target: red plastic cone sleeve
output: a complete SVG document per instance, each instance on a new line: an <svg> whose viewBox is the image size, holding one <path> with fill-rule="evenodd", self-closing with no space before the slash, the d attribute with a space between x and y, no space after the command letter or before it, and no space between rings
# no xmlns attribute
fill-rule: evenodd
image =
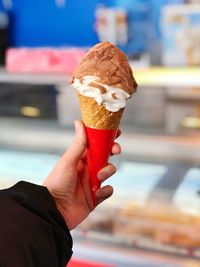
<svg viewBox="0 0 200 267"><path fill-rule="evenodd" d="M86 131L88 144L87 153L87 159L88 167L90 178L90 187L94 204L95 206L96 204L96 197L95 193L97 189L99 189L101 184L97 176L98 171L107 165L109 156L110 156L113 143L117 133L118 129L111 130L93 129L94 128L85 127Z"/></svg>

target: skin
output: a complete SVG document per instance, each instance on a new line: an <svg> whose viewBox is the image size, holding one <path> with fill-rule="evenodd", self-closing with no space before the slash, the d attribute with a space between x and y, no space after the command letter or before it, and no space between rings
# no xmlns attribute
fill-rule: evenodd
<svg viewBox="0 0 200 267"><path fill-rule="evenodd" d="M89 177L86 158L86 154L87 140L83 123L80 121L75 121L75 138L68 149L59 160L54 168L44 182L43 185L47 187L54 199L58 209L62 215L69 229L72 230L85 219L94 208L89 185ZM110 197L113 193L113 187L107 184L96 191L97 205ZM99 171L98 175L97 175L101 182L106 180L116 172L116 168L113 164L109 164ZM120 154L121 150L120 144L114 143L112 149L112 155ZM120 130L117 135L120 136Z"/></svg>

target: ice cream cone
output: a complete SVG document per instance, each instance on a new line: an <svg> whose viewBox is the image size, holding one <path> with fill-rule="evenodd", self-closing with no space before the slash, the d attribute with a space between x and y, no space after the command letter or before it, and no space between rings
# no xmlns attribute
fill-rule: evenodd
<svg viewBox="0 0 200 267"><path fill-rule="evenodd" d="M88 167L90 178L90 186L94 205L96 205L96 190L99 189L101 184L97 176L98 171L107 165L109 157L111 153L112 146L118 130L119 125L124 109L121 109L117 112L110 112L102 105L99 106L96 101L92 98L84 96L79 93L79 98L80 108L82 116L83 121L86 127L86 131L88 143L87 154L87 159Z"/></svg>
<svg viewBox="0 0 200 267"><path fill-rule="evenodd" d="M94 205L96 205L96 195L95 191L99 189L101 184L97 176L98 171L107 165L109 157L111 153L112 146L117 133L119 124L122 116L123 108L117 112L110 112L102 105L99 106L96 101L92 98L80 95L79 93L79 97L80 109L82 114L82 118L85 125L88 143L87 154L87 159L88 167L90 178L90 186Z"/></svg>
<svg viewBox="0 0 200 267"><path fill-rule="evenodd" d="M94 205L98 204L97 203L95 191L100 187L101 183L97 177L97 172L107 165L109 156L110 156L113 143L117 133L127 99L136 91L137 84L133 76L132 71L125 54L112 44L107 42L103 42L98 44L88 51L79 64L74 72L74 76L72 81L73 85L78 91L79 100L82 117L86 130L88 144L87 153L88 168L90 177L90 186Z"/></svg>

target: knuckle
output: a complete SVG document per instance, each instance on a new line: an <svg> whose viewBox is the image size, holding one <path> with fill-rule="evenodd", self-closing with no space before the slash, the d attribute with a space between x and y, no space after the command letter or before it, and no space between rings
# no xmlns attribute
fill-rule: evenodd
<svg viewBox="0 0 200 267"><path fill-rule="evenodd" d="M81 138L77 138L75 139L74 140L74 144L78 145L79 146L86 147L86 142L80 139Z"/></svg>

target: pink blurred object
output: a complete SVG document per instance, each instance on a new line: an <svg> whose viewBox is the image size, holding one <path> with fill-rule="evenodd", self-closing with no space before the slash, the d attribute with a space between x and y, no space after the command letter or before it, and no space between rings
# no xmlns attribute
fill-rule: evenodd
<svg viewBox="0 0 200 267"><path fill-rule="evenodd" d="M89 262L75 260L71 260L68 264L67 267L114 267L113 265L111 266L112 265L97 264Z"/></svg>
<svg viewBox="0 0 200 267"><path fill-rule="evenodd" d="M6 57L6 67L7 71L15 73L58 73L71 74L83 56L86 52L86 49L78 48L64 48L60 49L46 48L38 48L34 49L28 48L11 48L7 50Z"/></svg>

